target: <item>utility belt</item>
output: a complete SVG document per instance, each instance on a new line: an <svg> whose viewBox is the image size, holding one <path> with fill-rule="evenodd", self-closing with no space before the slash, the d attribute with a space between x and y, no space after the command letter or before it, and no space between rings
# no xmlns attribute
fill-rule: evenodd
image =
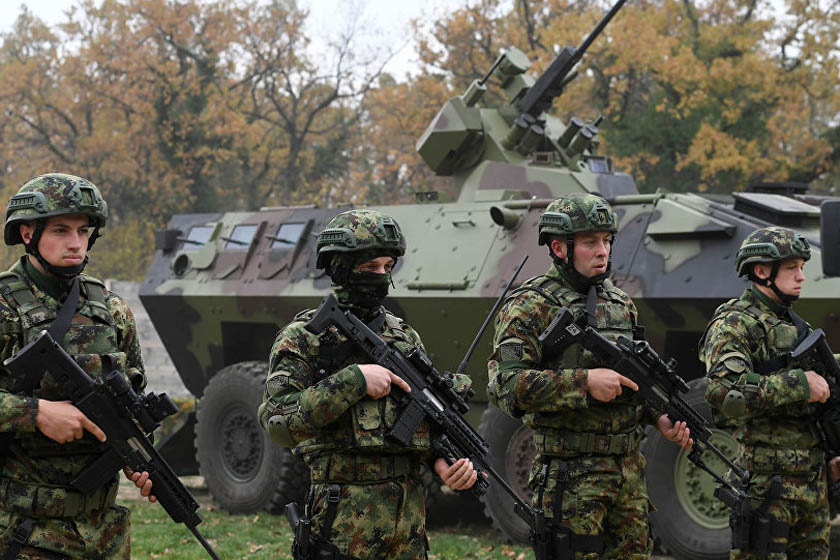
<svg viewBox="0 0 840 560"><path fill-rule="evenodd" d="M615 434L600 434L580 432L565 432L551 428L537 427L534 430L534 440L538 453L545 456L570 457L570 456L596 454L601 455L627 455L637 451L645 434L640 426L631 432Z"/></svg>
<svg viewBox="0 0 840 560"><path fill-rule="evenodd" d="M593 535L584 535L575 533L568 527L561 525L563 496L569 481L570 466L569 462L556 458L542 456L541 461L542 465L537 489L538 497L537 508L542 511L544 493L547 486L549 467L551 462L557 464L558 468L556 476L557 480L553 503L554 518L549 521L547 529L549 535L538 535L534 544L535 560L573 560L576 552L603 554L605 546L605 539L603 534Z"/></svg>
<svg viewBox="0 0 840 560"><path fill-rule="evenodd" d="M801 448L785 448L756 445L747 445L741 444L738 453L738 462L751 473L772 474L812 475L816 472L820 472L826 460L825 453L821 447Z"/></svg>
<svg viewBox="0 0 840 560"><path fill-rule="evenodd" d="M374 483L399 478L418 478L422 462L421 457L415 454L387 455L365 455L329 454L307 460L310 470L310 478L312 483L328 483L332 482L353 483Z"/></svg>
<svg viewBox="0 0 840 560"><path fill-rule="evenodd" d="M52 517L74 517L111 506L115 503L118 487L117 481L102 487L90 494L85 494L69 488L48 486L20 482L3 477L0 481L0 509L16 512L24 516L37 518Z"/></svg>
<svg viewBox="0 0 840 560"><path fill-rule="evenodd" d="M771 503L781 495L782 488L781 477L778 475L773 478L765 498L758 508L745 512L733 511L730 517L730 526L732 530L732 548L751 553L760 557L765 556L769 553L784 553L786 549L786 543L790 530L790 525L777 520L768 512ZM777 538L783 538L786 542L773 542Z"/></svg>

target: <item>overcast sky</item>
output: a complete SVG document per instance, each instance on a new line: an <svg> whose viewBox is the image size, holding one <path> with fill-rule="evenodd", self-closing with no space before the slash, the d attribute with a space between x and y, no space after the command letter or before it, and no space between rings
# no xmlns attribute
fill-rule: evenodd
<svg viewBox="0 0 840 560"><path fill-rule="evenodd" d="M337 32L345 21L343 17L351 5L358 4L362 9L364 23L375 28L376 36L380 37L383 48L394 50L402 48L385 69L390 72L401 77L412 71L415 65L415 50L410 42L409 22L411 18L439 16L466 4L470 0L299 0L299 5L310 8L309 26L313 37ZM77 4L77 0L0 0L0 31L7 31L20 12L21 5L26 5L29 10L49 24L56 24L65 19L65 12L72 6Z"/></svg>

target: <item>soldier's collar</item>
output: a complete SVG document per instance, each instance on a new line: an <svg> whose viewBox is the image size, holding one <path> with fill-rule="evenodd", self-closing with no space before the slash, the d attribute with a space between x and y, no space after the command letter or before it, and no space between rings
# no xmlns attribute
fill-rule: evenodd
<svg viewBox="0 0 840 560"><path fill-rule="evenodd" d="M21 259L22 268L36 287L54 299L58 300L67 294L72 283L72 280L61 279L51 275L47 275L38 270L29 260L28 255L24 255Z"/></svg>
<svg viewBox="0 0 840 560"><path fill-rule="evenodd" d="M775 301L771 298L762 292L753 284L749 288L748 292L761 304L777 316L781 317L785 317L790 307Z"/></svg>
<svg viewBox="0 0 840 560"><path fill-rule="evenodd" d="M586 297L589 291L589 286L584 287L580 286L571 278L569 274L554 263L553 263L546 274L547 277L558 282L567 288L581 295L581 297ZM600 294L604 289L603 281L595 285L596 289L596 292Z"/></svg>

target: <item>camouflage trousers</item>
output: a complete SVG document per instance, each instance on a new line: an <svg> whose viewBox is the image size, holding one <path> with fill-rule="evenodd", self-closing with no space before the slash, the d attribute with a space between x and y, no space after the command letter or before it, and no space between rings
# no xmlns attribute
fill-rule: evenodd
<svg viewBox="0 0 840 560"><path fill-rule="evenodd" d="M341 483L335 518L325 537L343 553L365 560L424 560L427 556L427 542L425 530L425 488L420 480L415 478L402 478L382 482L366 484ZM330 484L321 483L313 485L311 490L313 501L310 515L312 523L312 534L322 534L322 527L326 516Z"/></svg>
<svg viewBox="0 0 840 560"><path fill-rule="evenodd" d="M16 558L25 560L36 559L62 560L67 559L113 559L130 560L130 511L126 508L115 505L102 509L86 513L73 518L37 518L33 531L26 546L22 549ZM6 548L23 517L16 512L0 509L0 559L5 554Z"/></svg>
<svg viewBox="0 0 840 560"><path fill-rule="evenodd" d="M735 549L730 554L730 560L742 560L762 558L769 560L826 560L829 556L829 545L830 519L825 468L824 466L816 472L807 474L782 475L782 495L770 503L768 512L776 520L791 525L788 539L777 537L771 542L776 543L786 543L786 552L771 553L761 557ZM752 478L748 493L759 502L763 501L770 486L772 474L755 474Z"/></svg>
<svg viewBox="0 0 840 560"><path fill-rule="evenodd" d="M645 459L641 453L636 452L623 456L600 456L590 455L567 459L550 458L542 501L539 505L539 486L543 464L539 458L531 471L530 485L534 493L533 504L543 508L547 518L559 520L559 525L568 528L576 535L593 536L602 535L604 546L602 554L595 552L578 552L573 556L577 560L612 559L631 560L648 559L652 553L653 543L649 530L648 518L649 502L644 479ZM561 499L558 490L558 485L563 478L562 470L563 462L568 469Z"/></svg>

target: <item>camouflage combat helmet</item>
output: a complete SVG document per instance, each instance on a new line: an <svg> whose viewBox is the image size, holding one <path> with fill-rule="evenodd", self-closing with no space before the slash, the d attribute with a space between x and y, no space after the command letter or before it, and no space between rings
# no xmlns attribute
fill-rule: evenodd
<svg viewBox="0 0 840 560"><path fill-rule="evenodd" d="M540 216L538 224L538 239L539 245L547 244L547 235L568 235L581 232L602 231L617 232L618 223L616 214L605 200L599 196L592 194L574 193L562 197L551 202Z"/></svg>
<svg viewBox="0 0 840 560"><path fill-rule="evenodd" d="M776 262L793 257L801 257L807 262L811 256L809 243L806 238L790 229L779 227L766 227L757 230L748 235L742 243L736 255L735 264L739 276L750 274L752 267L744 266L756 262L768 263Z"/></svg>
<svg viewBox="0 0 840 560"><path fill-rule="evenodd" d="M5 243L9 246L22 243L19 225L24 222L68 214L84 214L91 218L93 226L97 229L105 225L108 215L107 205L96 186L83 178L66 174L52 173L35 177L27 182L9 201L7 206L4 236ZM96 239L94 233L90 240Z"/></svg>
<svg viewBox="0 0 840 560"><path fill-rule="evenodd" d="M351 210L339 214L332 218L325 228L317 237L317 255L316 267L320 269L327 268L333 254L361 251L380 250L385 254L397 257L404 255L406 247L405 239L396 221L391 217L381 212L373 210Z"/></svg>

